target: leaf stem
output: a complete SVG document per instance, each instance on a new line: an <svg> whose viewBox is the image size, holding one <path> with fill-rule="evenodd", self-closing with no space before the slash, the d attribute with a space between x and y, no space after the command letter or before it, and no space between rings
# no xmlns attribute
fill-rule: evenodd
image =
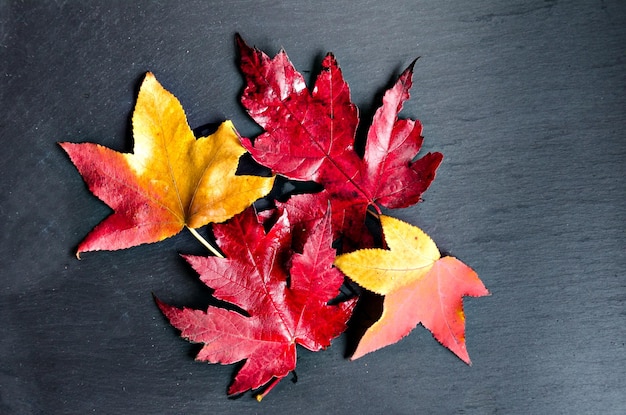
<svg viewBox="0 0 626 415"><path fill-rule="evenodd" d="M372 215L375 219L379 219L380 213L370 209L370 207L369 205L366 212L368 212L366 213Z"/></svg>
<svg viewBox="0 0 626 415"><path fill-rule="evenodd" d="M205 239L195 230L195 229L188 227L187 228L197 240L201 243L211 252L216 256L224 259L224 255L220 252Z"/></svg>
<svg viewBox="0 0 626 415"><path fill-rule="evenodd" d="M281 379L282 378L274 378L274 379L267 387L263 392L256 395L255 397L258 402L261 402L264 397L276 386Z"/></svg>

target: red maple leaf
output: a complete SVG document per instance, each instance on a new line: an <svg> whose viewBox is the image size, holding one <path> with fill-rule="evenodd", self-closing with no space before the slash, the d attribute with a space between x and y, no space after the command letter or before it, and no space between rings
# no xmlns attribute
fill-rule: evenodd
<svg viewBox="0 0 626 415"><path fill-rule="evenodd" d="M214 290L214 297L239 307L243 312L211 306L205 311L172 307L157 300L157 304L173 326L179 329L184 339L205 344L197 356L197 360L226 364L246 360L227 392L231 395L258 388L275 379L268 389L296 367L296 343L314 351L328 347L332 339L344 331L354 305L353 301L330 306L328 302L336 296L343 281L343 273L332 267L336 251L331 247L332 237L330 215L326 215L307 239L301 253L291 251L291 236L288 214L284 212L267 234L251 208L224 224L215 225L214 232L218 243L227 258L188 256L184 257L200 275L201 280Z"/></svg>
<svg viewBox="0 0 626 415"><path fill-rule="evenodd" d="M294 210L298 219L318 217L325 212L329 200L333 216L333 230L358 243L363 237L365 212L371 205L380 213L380 207L401 208L417 203L434 178L436 170L442 159L441 153L429 153L419 159L414 160L422 144L422 127L419 121L397 118L403 104L408 99L412 81L413 63L403 72L396 83L384 96L382 105L376 112L367 136L364 157L360 157L354 149L355 136L358 122L358 108L351 102L349 89L333 55L329 54L323 59L321 71L310 93L303 78L295 69L283 50L272 59L258 49L249 47L241 38L237 37L241 58L240 66L247 82L241 100L250 115L265 131L252 142L249 138L241 138L243 145L259 163L271 168L273 172L294 180L314 181L324 186L324 191L316 194L292 197L287 206Z"/></svg>

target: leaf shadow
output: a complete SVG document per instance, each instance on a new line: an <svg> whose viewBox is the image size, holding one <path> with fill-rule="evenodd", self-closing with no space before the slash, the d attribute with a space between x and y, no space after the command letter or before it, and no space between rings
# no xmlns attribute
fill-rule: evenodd
<svg viewBox="0 0 626 415"><path fill-rule="evenodd" d="M211 123L206 123L197 127L192 129L193 133L196 138L197 139L201 137L206 137L216 132L219 127L221 124L221 122L209 122Z"/></svg>
<svg viewBox="0 0 626 415"><path fill-rule="evenodd" d="M346 340L346 344L343 356L347 358L353 355L361 339L365 333L381 316L383 311L383 296L364 290L359 294L359 299L348 324L347 330L345 332Z"/></svg>

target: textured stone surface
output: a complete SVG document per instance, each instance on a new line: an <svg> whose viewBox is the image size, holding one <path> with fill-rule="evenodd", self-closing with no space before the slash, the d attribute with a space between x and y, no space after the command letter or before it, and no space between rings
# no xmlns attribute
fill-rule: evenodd
<svg viewBox="0 0 626 415"><path fill-rule="evenodd" d="M0 412L6 414L109 413L160 414L199 413L361 413L524 414L621 413L626 406L626 277L626 138L626 4L618 0L594 1L433 2L425 1L292 1L88 2L72 1L28 2L0 1L0 224ZM206 304L207 292L176 252L202 254L202 247L187 233L163 242L118 252L89 253L76 261L73 250L87 232L108 214L108 209L90 194L56 141L93 141L126 152L132 148L128 122L140 81L148 69L181 100L193 128L231 118L245 136L259 132L237 101L243 87L234 44L234 32L272 55L283 46L299 70L314 75L326 50L334 52L367 123L385 88L418 55L412 95L402 114L423 120L426 149L444 152L444 163L421 205L390 214L421 227L441 246L473 267L494 295L465 301L468 349L474 365L469 368L419 328L400 343L353 362L344 359L345 338L323 353L299 352L297 384L284 380L260 405L248 395L233 402L225 392L235 368L193 362L196 348L179 339L152 302L151 291L165 301L198 307Z"/></svg>

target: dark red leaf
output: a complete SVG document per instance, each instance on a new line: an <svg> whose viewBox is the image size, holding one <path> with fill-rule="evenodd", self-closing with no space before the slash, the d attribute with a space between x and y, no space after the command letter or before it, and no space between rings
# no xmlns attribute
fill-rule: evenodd
<svg viewBox="0 0 626 415"><path fill-rule="evenodd" d="M348 302L335 306L327 303L336 296L343 281L343 274L332 266L336 252L331 248L332 236L330 215L326 215L308 236L301 253L292 253L289 216L285 212L267 233L251 208L224 224L215 225L214 232L218 243L227 258L187 256L187 260L200 275L201 281L215 290L213 296L243 309L248 315L211 306L205 311L175 308L158 301L159 307L174 326L181 330L183 337L193 342L205 343L196 359L217 363L228 364L246 360L229 389L229 394L237 394L263 386L273 378L282 379L296 366L296 343L315 351L329 346L332 339L344 331L354 303Z"/></svg>
<svg viewBox="0 0 626 415"><path fill-rule="evenodd" d="M382 105L376 113L368 135L364 158L360 158L353 148L358 120L358 110L351 101L349 89L333 55L329 54L323 59L321 71L310 93L301 74L296 71L283 50L271 59L260 50L249 47L239 36L237 40L241 56L241 68L246 80L242 103L252 117L265 131L253 141L242 137L242 143L258 162L291 179L314 181L323 185L325 192L295 199L291 204L297 210L306 212L308 203L314 203L313 211L318 211L330 201L333 218L333 230L358 243L364 236L364 218L368 206L394 208L407 207L417 202L435 177L435 172L442 159L441 153L429 153L420 159L413 161L422 144L421 125L418 121L398 119L398 114L409 95L413 64L402 74L396 84L385 94Z"/></svg>

